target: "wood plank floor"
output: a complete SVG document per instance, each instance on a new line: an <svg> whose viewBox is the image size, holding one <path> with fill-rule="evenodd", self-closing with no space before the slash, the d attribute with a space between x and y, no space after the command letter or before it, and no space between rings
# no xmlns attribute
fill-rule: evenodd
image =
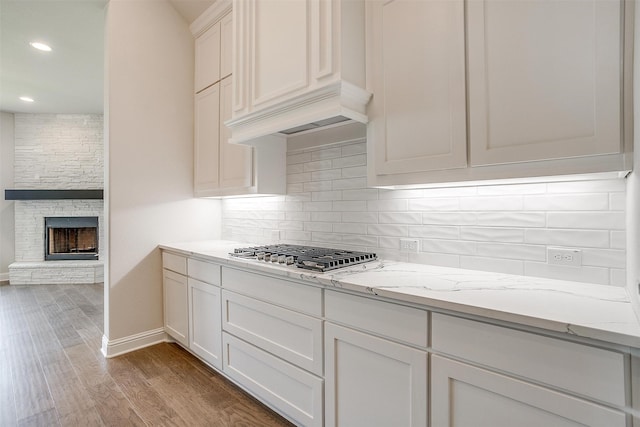
<svg viewBox="0 0 640 427"><path fill-rule="evenodd" d="M106 360L100 352L103 316L103 285L62 285L16 286L0 285L0 426L244 426L290 426L292 425L239 389L177 345L165 343Z"/></svg>

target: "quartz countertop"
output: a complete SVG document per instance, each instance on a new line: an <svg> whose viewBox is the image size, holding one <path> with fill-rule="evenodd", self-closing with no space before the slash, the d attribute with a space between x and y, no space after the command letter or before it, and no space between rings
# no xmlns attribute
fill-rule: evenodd
<svg viewBox="0 0 640 427"><path fill-rule="evenodd" d="M256 272L264 272L328 288L338 288L369 295L375 295L393 300L415 304L483 317L611 343L640 348L640 326L625 288L567 281L443 267L384 260L379 260L322 273L253 260L232 257L228 254L238 247L249 247L253 244L218 240L208 241L162 244L160 248L213 261L217 263Z"/></svg>

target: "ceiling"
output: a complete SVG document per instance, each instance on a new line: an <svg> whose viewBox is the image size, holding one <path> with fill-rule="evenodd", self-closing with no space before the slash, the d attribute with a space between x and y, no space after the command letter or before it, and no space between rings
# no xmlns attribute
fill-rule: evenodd
<svg viewBox="0 0 640 427"><path fill-rule="evenodd" d="M0 111L30 113L103 113L104 69L104 19L107 0L0 0ZM189 24L216 0L168 0L185 20ZM50 52L42 52L30 47L29 42L37 40L50 45L54 49ZM29 96L35 100L32 104L19 100L19 96Z"/></svg>

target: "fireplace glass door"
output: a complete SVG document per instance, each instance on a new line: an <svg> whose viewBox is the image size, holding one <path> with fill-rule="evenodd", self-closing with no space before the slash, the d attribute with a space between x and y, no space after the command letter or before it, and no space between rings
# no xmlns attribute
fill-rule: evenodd
<svg viewBox="0 0 640 427"><path fill-rule="evenodd" d="M94 260L98 259L98 217L47 217L45 220L45 260Z"/></svg>

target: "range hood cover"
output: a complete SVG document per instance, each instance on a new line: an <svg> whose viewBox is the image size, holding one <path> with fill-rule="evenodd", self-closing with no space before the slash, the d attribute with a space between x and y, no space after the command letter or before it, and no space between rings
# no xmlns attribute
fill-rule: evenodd
<svg viewBox="0 0 640 427"><path fill-rule="evenodd" d="M366 107L371 97L371 93L353 84L343 81L338 81L282 102L231 119L224 123L231 129L230 142L251 145L261 145L260 138L269 135L278 135L284 137L314 130L321 130L326 127L350 120L366 124L368 120L366 113Z"/></svg>

